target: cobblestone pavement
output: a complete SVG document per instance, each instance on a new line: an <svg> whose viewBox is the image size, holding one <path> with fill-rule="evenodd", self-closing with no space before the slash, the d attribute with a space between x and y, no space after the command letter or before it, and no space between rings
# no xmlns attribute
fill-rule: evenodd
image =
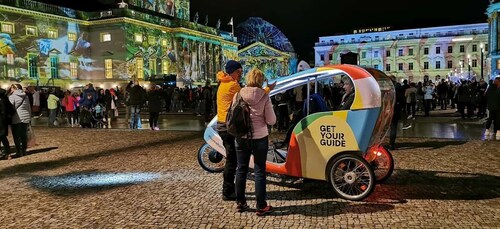
<svg viewBox="0 0 500 229"><path fill-rule="evenodd" d="M324 182L310 182L273 176L268 178L268 200L276 209L272 215L260 218L251 212L236 213L234 203L221 201L221 174L210 174L202 170L197 161L196 154L199 147L203 142L201 132L137 131L122 130L62 129L35 128L39 145L30 150L30 155L22 158L0 161L0 228L270 228L492 228L500 226L500 141L460 141L425 139L397 139L402 147L392 152L396 162L395 174L384 184L378 185L372 195L365 201L351 202L337 198L328 184ZM249 181L248 186L250 205L254 207L253 182Z"/></svg>

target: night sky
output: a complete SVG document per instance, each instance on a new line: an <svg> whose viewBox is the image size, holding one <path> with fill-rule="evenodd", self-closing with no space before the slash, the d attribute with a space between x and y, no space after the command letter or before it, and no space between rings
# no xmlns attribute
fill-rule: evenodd
<svg viewBox="0 0 500 229"><path fill-rule="evenodd" d="M485 13L489 0L363 0L310 0L306 1L286 0L191 0L191 18L198 11L200 22L204 22L205 14L209 14L209 26L215 27L218 17L222 22L221 29L231 31L231 27L227 25L231 17L234 17L235 26L252 16L258 16L278 27L290 40L299 56L299 59L314 59L313 52L314 43L318 41L319 36L324 36L349 33L354 29L374 27L390 26L395 29L414 28L487 22ZM82 1L68 0L64 1L58 0L44 0L45 2L62 4L69 7L84 10L96 10L110 8L106 5L113 5L120 0L92 0Z"/></svg>

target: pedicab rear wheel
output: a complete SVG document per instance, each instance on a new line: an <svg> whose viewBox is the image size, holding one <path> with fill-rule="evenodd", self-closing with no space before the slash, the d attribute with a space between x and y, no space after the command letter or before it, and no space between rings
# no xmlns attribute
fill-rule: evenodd
<svg viewBox="0 0 500 229"><path fill-rule="evenodd" d="M330 162L327 171L328 179L333 188L334 192L339 196L344 199L355 201L361 200L366 198L373 192L375 185L375 174L370 164L360 156L350 153L346 153L335 158Z"/></svg>
<svg viewBox="0 0 500 229"><path fill-rule="evenodd" d="M200 148L198 152L198 161L201 167L205 170L212 173L218 173L223 171L224 169L225 163L224 156L211 147L209 144L205 143Z"/></svg>
<svg viewBox="0 0 500 229"><path fill-rule="evenodd" d="M394 161L392 156L389 150L383 146L379 146L378 149L367 153L364 158L369 162L372 167L374 171L377 183L382 183L386 180L392 175L394 168Z"/></svg>

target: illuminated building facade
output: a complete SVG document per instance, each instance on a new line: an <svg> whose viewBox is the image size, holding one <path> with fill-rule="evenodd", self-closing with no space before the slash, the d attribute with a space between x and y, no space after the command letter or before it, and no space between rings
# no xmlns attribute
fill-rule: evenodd
<svg viewBox="0 0 500 229"><path fill-rule="evenodd" d="M227 59L236 59L238 54L238 45L235 38L229 34L210 27L189 21L189 0L148 1L130 0L124 7L98 12L82 12L71 9L28 0L0 0L0 76L3 86L14 81L20 82L24 85L55 85L63 87L69 87L88 82L92 82L109 87L113 84L126 82L134 78L146 81L165 75L176 75L178 84L196 82L202 83L208 80L214 81L216 72L222 69Z"/></svg>
<svg viewBox="0 0 500 229"><path fill-rule="evenodd" d="M490 66L488 62L488 36L489 28L487 23L472 24L390 31L388 27L356 30L352 34L320 37L315 46L315 66L340 63L340 55L350 52L358 54L358 64L362 66L369 66L378 69L399 79L408 79L412 81L423 81L426 75L432 80L442 79L449 76L472 77L481 78L481 68L485 79L491 76Z"/></svg>

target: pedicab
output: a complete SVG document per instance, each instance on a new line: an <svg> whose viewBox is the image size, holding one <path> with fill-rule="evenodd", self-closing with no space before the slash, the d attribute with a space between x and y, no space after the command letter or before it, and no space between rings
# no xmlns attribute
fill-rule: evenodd
<svg viewBox="0 0 500 229"><path fill-rule="evenodd" d="M298 87L307 87L307 98L318 91L318 85L340 78L351 80L355 94L354 101L349 110L326 111L315 113L309 113L309 99L305 99L305 117L292 126L291 136L286 148L276 149L271 144L265 172L294 177L327 181L331 184L333 190L339 197L349 200L361 200L369 196L372 192L376 183L386 180L393 172L394 162L390 152L381 144L389 130L394 109L395 93L393 81L381 71L371 68L365 68L353 65L342 64L309 69L290 76L278 78L275 89L270 92L271 97ZM198 154L198 160L202 168L210 172L219 172L223 171L225 160L225 149L221 138L216 131L216 117L208 124L204 134L205 144L200 147ZM269 154L279 155L283 160L275 160ZM250 167L254 166L251 161Z"/></svg>

